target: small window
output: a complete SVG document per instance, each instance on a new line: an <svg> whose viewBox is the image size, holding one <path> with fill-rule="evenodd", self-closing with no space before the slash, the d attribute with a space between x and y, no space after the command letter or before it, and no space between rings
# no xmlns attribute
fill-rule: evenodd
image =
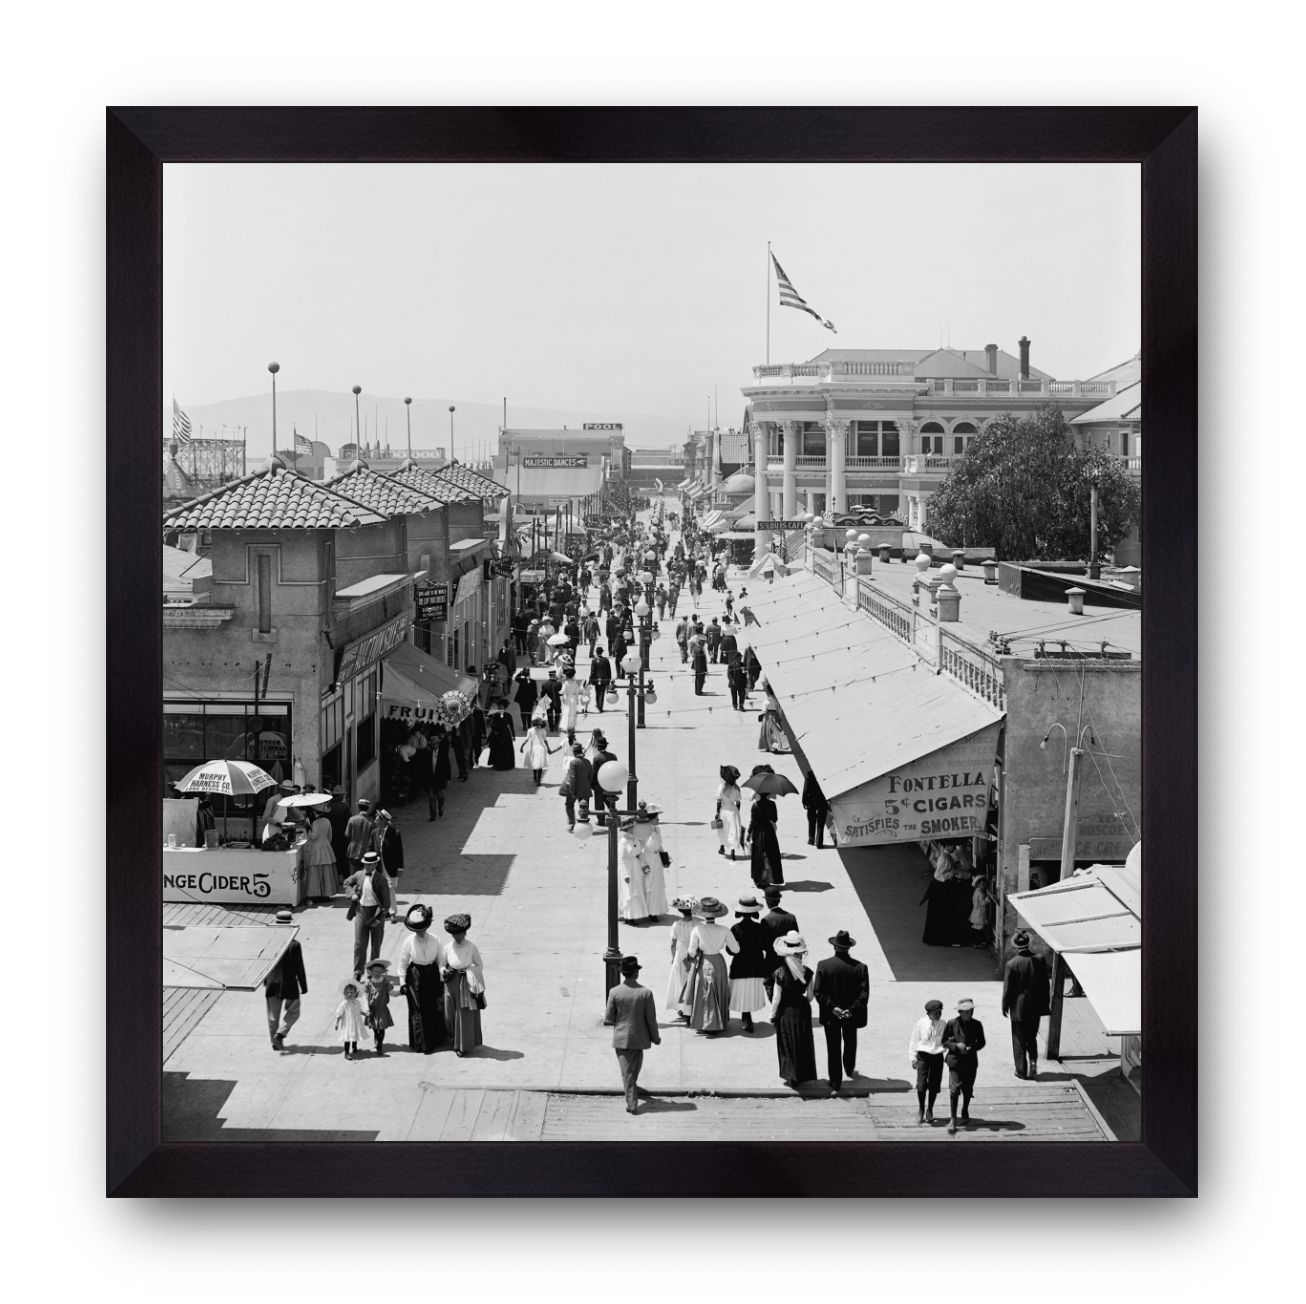
<svg viewBox="0 0 1306 1304"><path fill-rule="evenodd" d="M1127 457L1130 455L1130 438L1128 430L1120 432L1121 455Z"/></svg>
<svg viewBox="0 0 1306 1304"><path fill-rule="evenodd" d="M257 558L257 582L258 628L259 633L270 633L272 628L271 601L271 557L261 553Z"/></svg>

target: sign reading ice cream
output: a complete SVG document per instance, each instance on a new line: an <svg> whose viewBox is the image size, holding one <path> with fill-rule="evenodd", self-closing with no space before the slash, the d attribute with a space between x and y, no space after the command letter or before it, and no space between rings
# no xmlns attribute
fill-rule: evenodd
<svg viewBox="0 0 1306 1304"><path fill-rule="evenodd" d="M972 836L984 830L990 799L999 726L994 724L968 737L900 767L831 800L839 843L845 846L870 845Z"/></svg>

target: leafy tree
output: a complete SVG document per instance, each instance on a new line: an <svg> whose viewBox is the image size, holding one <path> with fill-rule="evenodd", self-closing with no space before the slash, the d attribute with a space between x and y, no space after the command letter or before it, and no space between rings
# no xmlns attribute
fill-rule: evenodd
<svg viewBox="0 0 1306 1304"><path fill-rule="evenodd" d="M1106 551L1126 535L1141 516L1141 491L1121 461L1100 449L1075 446L1059 406L1049 405L1026 417L1004 413L971 441L964 455L953 460L950 474L928 502L929 532L956 545L993 546L1001 559L1087 558L1091 545L1091 484L1095 478L1099 487L1098 526L1099 553Z"/></svg>

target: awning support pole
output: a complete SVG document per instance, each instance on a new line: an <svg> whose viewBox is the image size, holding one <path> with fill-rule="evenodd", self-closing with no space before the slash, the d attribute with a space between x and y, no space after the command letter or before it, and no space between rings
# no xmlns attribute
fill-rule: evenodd
<svg viewBox="0 0 1306 1304"><path fill-rule="evenodd" d="M1053 959L1051 1004L1046 1044L1046 1059L1061 1062L1060 1046L1065 996L1065 982L1067 975L1067 966L1062 953L1056 952Z"/></svg>

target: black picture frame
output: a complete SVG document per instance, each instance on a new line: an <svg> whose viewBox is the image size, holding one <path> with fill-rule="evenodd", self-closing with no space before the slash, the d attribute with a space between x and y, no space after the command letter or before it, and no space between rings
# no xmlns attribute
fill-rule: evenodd
<svg viewBox="0 0 1306 1304"><path fill-rule="evenodd" d="M107 110L108 767L107 1190L113 1196L431 1195L534 1196L810 1195L815 1196L1195 1196L1197 1189L1197 253L1196 108L1000 108L709 109L111 108ZM719 1143L460 1144L456 1178L438 1155L447 1145L402 1143L161 1144L162 1035L159 993L162 983L159 815L162 676L160 427L162 382L162 167L165 162L1139 162L1142 170L1142 351L1147 392L1142 536L1150 574L1142 621L1145 666L1143 800L1148 828L1143 924L1143 1021L1147 1060L1141 1142L1090 1145L1029 1143L990 1145Z"/></svg>

